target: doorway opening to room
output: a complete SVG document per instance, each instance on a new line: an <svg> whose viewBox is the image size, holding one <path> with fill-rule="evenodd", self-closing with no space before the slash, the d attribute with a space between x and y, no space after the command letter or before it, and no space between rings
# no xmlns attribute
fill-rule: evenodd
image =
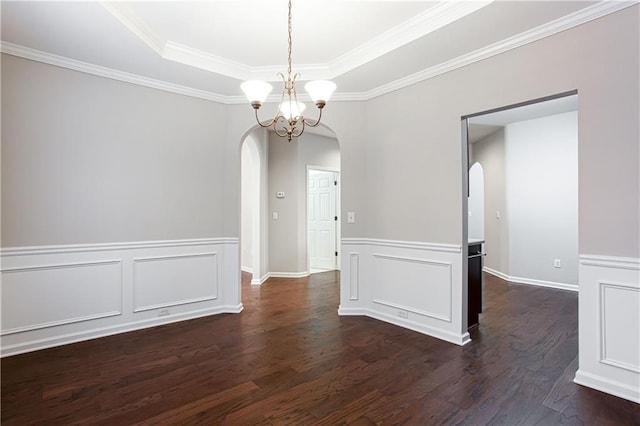
<svg viewBox="0 0 640 426"><path fill-rule="evenodd" d="M339 269L339 260L338 251L340 231L339 210L339 172L337 168L313 166L307 166L307 249L310 274Z"/></svg>
<svg viewBox="0 0 640 426"><path fill-rule="evenodd" d="M468 242L463 251L468 259L463 279L468 328L472 328L482 322L483 303L482 296L483 274L489 274L507 282L534 285L574 291L578 291L578 169L577 90L462 117L463 168L463 234Z"/></svg>
<svg viewBox="0 0 640 426"><path fill-rule="evenodd" d="M240 162L240 252L241 282L260 285L272 278L297 279L308 277L311 272L334 271L339 269L340 222L340 152L338 140L332 130L322 125L289 142L268 131L258 128L249 131L241 143ZM309 195L309 182L316 186Z"/></svg>

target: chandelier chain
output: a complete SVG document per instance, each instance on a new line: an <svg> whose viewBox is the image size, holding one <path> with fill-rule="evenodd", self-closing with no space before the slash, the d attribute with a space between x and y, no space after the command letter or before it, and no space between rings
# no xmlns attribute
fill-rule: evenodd
<svg viewBox="0 0 640 426"><path fill-rule="evenodd" d="M292 53L292 17L291 8L292 10L291 0L289 0L288 5L288 76L289 80L291 79L292 67L292 61L291 57Z"/></svg>

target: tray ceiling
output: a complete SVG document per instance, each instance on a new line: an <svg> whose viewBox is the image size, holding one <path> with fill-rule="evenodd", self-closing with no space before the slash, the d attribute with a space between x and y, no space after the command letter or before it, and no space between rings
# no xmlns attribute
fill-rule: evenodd
<svg viewBox="0 0 640 426"><path fill-rule="evenodd" d="M166 85L229 103L241 101L240 81L252 78L277 80L276 73L286 71L287 5L285 0L216 0L203 2L180 1L104 2L58 2L2 1L2 52L125 80L145 79L149 85ZM349 99L369 98L376 95L464 64L487 57L579 24L635 3L566 1L443 1L293 0L293 70L302 74L301 80L332 79L338 84L336 98Z"/></svg>

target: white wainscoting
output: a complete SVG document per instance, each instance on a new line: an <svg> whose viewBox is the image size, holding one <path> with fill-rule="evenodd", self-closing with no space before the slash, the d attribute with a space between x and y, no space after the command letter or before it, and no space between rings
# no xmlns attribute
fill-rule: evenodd
<svg viewBox="0 0 640 426"><path fill-rule="evenodd" d="M576 383L640 403L640 259L587 255L581 255L579 269L580 284L579 299L579 367L574 379Z"/></svg>
<svg viewBox="0 0 640 426"><path fill-rule="evenodd" d="M467 344L471 340L463 322L462 290L463 258L462 247L458 245L438 244L372 239L343 238L342 242L341 299L339 315L364 315L388 322L460 345Z"/></svg>
<svg viewBox="0 0 640 426"><path fill-rule="evenodd" d="M240 312L243 308L240 300L238 238L203 239L128 243L11 248L2 249L2 287L0 340L2 356L6 356L138 329L219 313Z"/></svg>

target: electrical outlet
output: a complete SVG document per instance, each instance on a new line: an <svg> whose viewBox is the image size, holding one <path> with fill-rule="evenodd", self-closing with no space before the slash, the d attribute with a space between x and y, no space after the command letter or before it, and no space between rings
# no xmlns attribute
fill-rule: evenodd
<svg viewBox="0 0 640 426"><path fill-rule="evenodd" d="M554 259L554 268L561 268L561 260L559 259Z"/></svg>
<svg viewBox="0 0 640 426"><path fill-rule="evenodd" d="M160 309L159 316L166 316L170 315L170 310L168 309L162 309L161 311Z"/></svg>
<svg viewBox="0 0 640 426"><path fill-rule="evenodd" d="M397 314L398 314L399 317L404 318L408 318L408 311L404 310L398 310Z"/></svg>

